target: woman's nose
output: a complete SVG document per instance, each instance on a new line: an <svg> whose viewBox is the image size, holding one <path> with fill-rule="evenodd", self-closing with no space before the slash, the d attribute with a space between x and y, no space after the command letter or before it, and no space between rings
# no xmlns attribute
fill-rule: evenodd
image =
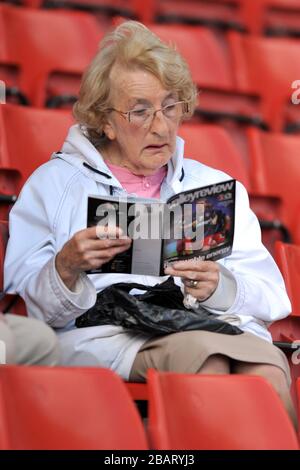
<svg viewBox="0 0 300 470"><path fill-rule="evenodd" d="M168 126L167 119L164 115L162 111L163 110L158 110L154 112L152 120L150 127L151 132L161 135L166 135L168 131Z"/></svg>

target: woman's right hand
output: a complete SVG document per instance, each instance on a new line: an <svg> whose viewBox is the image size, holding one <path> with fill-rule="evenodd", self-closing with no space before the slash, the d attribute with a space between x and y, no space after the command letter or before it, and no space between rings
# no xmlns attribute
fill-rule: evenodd
<svg viewBox="0 0 300 470"><path fill-rule="evenodd" d="M64 283L70 290L73 290L81 272L100 267L112 259L118 254L129 249L131 243L131 239L123 235L121 229L117 227L113 228L107 228L95 226L77 232L63 247L56 256L55 264L57 272Z"/></svg>

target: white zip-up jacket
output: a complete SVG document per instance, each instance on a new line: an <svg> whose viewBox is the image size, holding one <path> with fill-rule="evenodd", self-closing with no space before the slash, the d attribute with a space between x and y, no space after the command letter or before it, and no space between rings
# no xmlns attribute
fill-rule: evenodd
<svg viewBox="0 0 300 470"><path fill-rule="evenodd" d="M5 288L8 292L20 294L26 302L28 314L46 322L58 332L61 343L63 364L102 366L111 368L127 380L136 354L149 335L134 333L117 326L108 325L77 329L74 324L76 318L93 306L96 300L96 292L114 283L131 281L151 285L164 281L166 277L114 274L81 275L74 292L69 291L59 277L55 269L55 256L67 241L78 231L86 228L87 212L87 195L124 194L124 189L108 168L101 156L77 125L71 127L61 152L53 155L50 161L38 168L28 180L10 214L10 235L5 262ZM217 290L209 300L203 303L204 307L243 329L271 342L271 337L267 329L269 323L287 316L290 311L290 304L281 275L274 261L261 242L261 235L258 221L250 209L246 189L238 182L236 194L235 234L232 254L219 262L221 269L220 281ZM228 175L195 161L183 158L184 142L178 136L175 152L168 164L168 172L161 188L161 199L165 200L173 194L230 179Z"/></svg>

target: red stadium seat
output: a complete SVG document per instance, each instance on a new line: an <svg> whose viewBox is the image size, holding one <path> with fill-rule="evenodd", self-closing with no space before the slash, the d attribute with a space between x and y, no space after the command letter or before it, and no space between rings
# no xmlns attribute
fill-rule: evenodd
<svg viewBox="0 0 300 470"><path fill-rule="evenodd" d="M119 15L128 16L132 14L131 4L132 0L67 0L22 0L28 3L33 2L39 2L42 7L45 3L47 8L62 8L77 9L89 11L94 12L100 12L105 13L110 16L115 15Z"/></svg>
<svg viewBox="0 0 300 470"><path fill-rule="evenodd" d="M300 6L298 0L269 0L269 8L267 11L264 28L266 34L277 36L292 36L299 37L300 33Z"/></svg>
<svg viewBox="0 0 300 470"><path fill-rule="evenodd" d="M147 449L147 443L143 425L136 408L121 379L114 373L107 369L85 368L77 368L4 366L0 368L0 448L8 450L30 449L34 450L93 449L143 450Z"/></svg>
<svg viewBox="0 0 300 470"><path fill-rule="evenodd" d="M292 306L292 311L289 317L272 324L271 328L273 339L280 341L286 341L290 343L294 341L299 341L300 346L300 292L299 288L300 282L300 246L290 244L286 244L282 242L277 242L275 246L275 258L284 278L286 287Z"/></svg>
<svg viewBox="0 0 300 470"><path fill-rule="evenodd" d="M210 27L217 27L223 29L232 28L238 30L244 30L239 10L239 1L224 2L217 0L205 1L207 0L156 0L156 2L151 2L156 4L154 10L156 21L167 23L175 22L179 23L180 22L190 24L199 24L206 25Z"/></svg>
<svg viewBox="0 0 300 470"><path fill-rule="evenodd" d="M141 18L149 18L149 9L151 13L151 21L170 22L193 24L203 24L224 29L233 29L241 31L246 31L253 35L261 35L265 33L269 35L294 35L299 36L300 28L300 8L298 0L205 0L148 0L148 4L145 2L144 10L141 11Z"/></svg>
<svg viewBox="0 0 300 470"><path fill-rule="evenodd" d="M236 375L189 375L170 373L161 373L151 370L148 377L149 397L149 434L151 447L156 449L173 450L195 449L200 450L260 450L299 449L297 438L292 424L277 394L271 386L261 377Z"/></svg>
<svg viewBox="0 0 300 470"><path fill-rule="evenodd" d="M264 34L278 36L299 36L300 30L300 6L298 0L263 0L248 2L244 0L243 16L249 32L253 34Z"/></svg>
<svg viewBox="0 0 300 470"><path fill-rule="evenodd" d="M18 192L26 180L37 167L49 160L52 153L59 150L63 143L69 128L74 122L70 111L57 110L37 109L7 104L0 106L0 129L2 121L3 136L4 138L0 150L0 175L3 170L17 171L21 176L14 191Z"/></svg>
<svg viewBox="0 0 300 470"><path fill-rule="evenodd" d="M33 8L40 8L42 6L43 2L43 0L23 0L21 1L22 5Z"/></svg>
<svg viewBox="0 0 300 470"><path fill-rule="evenodd" d="M292 379L292 384L291 391L293 398L296 404L296 381L300 374L300 297L299 291L300 273L300 247L292 244L286 244L278 241L275 245L275 259L282 273L290 300L292 305L292 311L289 316L281 320L275 322L271 325L270 329L273 339L285 352L289 361Z"/></svg>
<svg viewBox="0 0 300 470"><path fill-rule="evenodd" d="M6 33L6 18L7 12L10 8L9 6L0 4L0 79L5 85L5 95L6 101L19 103L22 104L28 104L29 101L27 96L25 96L24 91L20 89L20 84L21 66L19 58L14 50L13 44L7 40Z"/></svg>
<svg viewBox="0 0 300 470"><path fill-rule="evenodd" d="M300 149L300 137L296 136L288 136L283 134L265 133L253 128L248 128L248 138L250 161L250 171L252 187L252 195L257 197L258 201L254 207L254 209L260 218L271 220L277 219L285 225L293 236L293 240L298 243L300 239L296 239L300 232L297 231L298 221L298 215L300 204L299 186L300 174L300 161L299 157ZM263 205L259 206L260 201L266 203L265 208ZM254 198L252 203L255 204Z"/></svg>
<svg viewBox="0 0 300 470"><path fill-rule="evenodd" d="M250 181L248 173L247 163L243 159L229 135L222 127L214 125L203 125L186 123L182 125L179 131L179 135L185 140L185 156L193 159L210 166L223 171L243 183L248 190L250 187Z"/></svg>
<svg viewBox="0 0 300 470"><path fill-rule="evenodd" d="M70 101L72 102L78 93L81 75L97 50L97 46L103 34L95 18L87 13L75 12L37 10L4 6L1 10L4 24L5 47L0 48L0 62L3 66L0 70L0 79L3 75L1 71L4 66L9 66L4 77L4 81L13 66L13 73L17 67L17 77L13 77L18 84L19 88L27 97L32 105L42 108L46 103L50 106L56 107Z"/></svg>
<svg viewBox="0 0 300 470"><path fill-rule="evenodd" d="M7 220L9 211L16 198L17 189L20 185L21 177L20 173L16 170L8 167L6 164L7 152L8 154L7 148L5 132L5 126L3 112L2 112L5 107L10 105L0 104L0 134L1 138L0 145L0 220Z"/></svg>
<svg viewBox="0 0 300 470"><path fill-rule="evenodd" d="M166 23L200 24L223 29L232 29L248 32L255 35L260 35L264 34L278 36L300 36L300 8L298 0L179 0L135 0L46 0L21 0L22 5L34 8L45 6L53 8L79 8L84 10L103 13L110 16L117 14L124 16L135 16L142 22L156 21Z"/></svg>
<svg viewBox="0 0 300 470"><path fill-rule="evenodd" d="M147 401L148 399L148 388L146 383L145 383L126 382L126 385L129 392L133 400L138 401Z"/></svg>
<svg viewBox="0 0 300 470"><path fill-rule="evenodd" d="M271 130L280 132L285 129L292 127L298 122L298 130L299 130L300 115L299 106L295 106L291 101L294 91L292 85L299 76L300 72L300 67L298 58L299 54L299 45L297 41L289 39L263 38L257 38L242 36L232 31L229 36L230 47L235 66L237 89L242 93L251 94L260 97L260 104L257 111L265 123L269 126Z"/></svg>
<svg viewBox="0 0 300 470"><path fill-rule="evenodd" d="M207 87L213 89L231 91L233 84L233 72L230 66L230 60L214 33L206 28L186 26L184 25L168 25L152 24L147 26L164 41L176 45L180 53L184 56L190 67L194 81L201 87Z"/></svg>
<svg viewBox="0 0 300 470"><path fill-rule="evenodd" d="M177 48L186 60L190 68L194 82L196 83L200 91L199 102L199 106L196 113L204 119L215 120L226 119L237 121L246 124L260 125L261 124L256 115L257 106L251 97L243 96L239 91L236 86L233 57L231 55L226 39L223 37L206 28L181 25L168 25L152 24L148 27L163 40L167 43L175 44Z"/></svg>
<svg viewBox="0 0 300 470"><path fill-rule="evenodd" d="M2 138L0 146L0 219L6 220L11 206L24 183L33 171L40 165L49 160L52 153L59 150L66 136L68 129L73 122L70 112L61 110L56 111L43 109L36 109L28 107L7 104L5 105L0 105L0 131Z"/></svg>
<svg viewBox="0 0 300 470"><path fill-rule="evenodd" d="M6 221L0 220L0 312L6 313L7 312L11 312L22 315L27 316L26 306L22 298L17 295L5 295L3 291L4 287L4 261L7 243L8 242L9 234L8 222Z"/></svg>

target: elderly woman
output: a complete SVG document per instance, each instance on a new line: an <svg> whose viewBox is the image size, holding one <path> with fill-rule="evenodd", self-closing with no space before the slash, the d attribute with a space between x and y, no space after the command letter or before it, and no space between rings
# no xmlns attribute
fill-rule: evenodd
<svg viewBox="0 0 300 470"><path fill-rule="evenodd" d="M100 49L84 76L79 99L74 108L74 114L78 124L71 128L61 151L53 155L51 160L36 170L26 184L10 215L10 236L5 265L5 284L24 298L30 316L43 320L58 331L64 364L110 367L127 380L144 381L149 367L165 371L208 374L256 374L264 377L274 386L291 416L293 411L289 393L290 376L286 359L283 353L273 345L267 327L269 323L287 316L290 311L290 305L281 276L273 260L262 244L259 226L256 218L249 208L246 189L238 182L236 198L236 229L232 254L220 262L204 261L177 262L165 272L201 303L203 307L243 330L243 334L235 336L196 330L155 337L127 330L119 326L105 325L76 329L74 320L95 304L97 292L116 282L139 282L150 285L165 281L166 277L143 276L120 274L96 274L88 276L85 272L98 267L130 247L131 239L118 238L108 231L106 239L98 239L95 227L86 228L87 198L89 194L124 196L128 194L165 200L172 194L229 179L228 175L184 157L184 143L177 135L180 122L192 116L197 94L187 65L175 49L163 43L143 25L130 21L122 24L103 39Z"/></svg>

